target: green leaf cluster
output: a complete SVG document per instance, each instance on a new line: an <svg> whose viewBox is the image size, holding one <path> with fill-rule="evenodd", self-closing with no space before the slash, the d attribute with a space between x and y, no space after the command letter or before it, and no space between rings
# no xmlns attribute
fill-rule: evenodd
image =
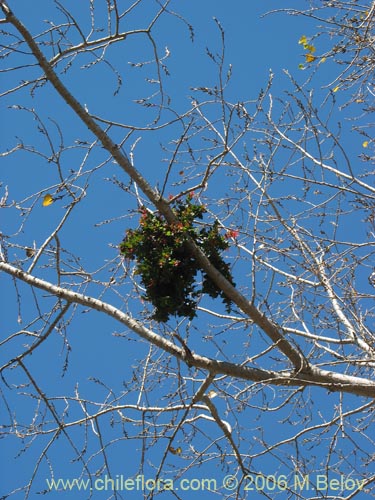
<svg viewBox="0 0 375 500"><path fill-rule="evenodd" d="M120 246L120 251L126 258L137 261L136 273L140 275L142 283L146 290L144 299L152 303L155 309L153 319L159 322L167 322L170 315L191 318L196 317L197 300L203 292L214 298L221 297L229 313L231 306L231 301L212 281L206 273L202 272L202 282L200 286L196 283L196 277L200 268L197 262L187 247L186 243L190 237L202 250L211 262L230 282L234 285L229 266L223 259L221 254L229 245L225 238L219 234L219 229L217 221L208 229L203 227L199 228L193 223L197 219L202 219L206 210L204 206L193 202L193 195L189 195L185 200L176 200L171 207L179 221L170 225L161 215L152 213L144 208L140 210L141 214L139 226L136 230L128 229L125 237Z"/></svg>

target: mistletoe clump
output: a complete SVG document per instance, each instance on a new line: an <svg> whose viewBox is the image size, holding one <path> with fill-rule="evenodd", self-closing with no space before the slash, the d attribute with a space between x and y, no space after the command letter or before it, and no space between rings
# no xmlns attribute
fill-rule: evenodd
<svg viewBox="0 0 375 500"><path fill-rule="evenodd" d="M185 201L179 200L174 202L172 209L178 219L177 223L170 224L160 215L152 213L142 207L139 228L135 230L129 229L124 239L120 245L120 251L126 258L138 261L136 273L140 275L142 283L147 291L144 299L152 303L155 308L153 319L162 322L168 321L170 315L187 317L191 319L196 316L197 298L203 293L207 293L211 298L221 297L229 313L231 301L212 281L208 275L203 272L201 288L194 282L200 267L188 249L186 244L189 238L193 239L206 255L214 266L234 285L229 266L220 255L229 245L225 238L219 234L217 221L209 229L195 227L194 219L202 219L206 210L203 205L193 203L193 195L188 195Z"/></svg>

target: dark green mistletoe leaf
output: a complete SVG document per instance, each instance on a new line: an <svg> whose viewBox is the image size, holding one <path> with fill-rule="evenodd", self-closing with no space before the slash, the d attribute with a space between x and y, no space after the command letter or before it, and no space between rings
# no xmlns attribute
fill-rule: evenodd
<svg viewBox="0 0 375 500"><path fill-rule="evenodd" d="M210 229L194 227L194 219L202 219L206 210L203 205L193 203L193 194L189 194L185 200L176 200L172 208L178 219L177 223L169 224L161 215L151 213L142 207L139 228L135 230L127 230L126 235L120 246L120 251L126 258L137 261L135 273L141 276L141 280L146 290L144 299L152 303L155 309L153 319L159 322L167 322L170 316L186 317L192 319L196 316L197 300L204 292L214 299L220 295L229 313L231 306L231 301L212 281L204 272L201 288L197 288L195 280L197 274L200 269L197 262L190 253L186 244L190 237L204 252L215 267L234 285L229 266L222 258L221 251L226 249L229 245L225 238L220 235L218 221Z"/></svg>

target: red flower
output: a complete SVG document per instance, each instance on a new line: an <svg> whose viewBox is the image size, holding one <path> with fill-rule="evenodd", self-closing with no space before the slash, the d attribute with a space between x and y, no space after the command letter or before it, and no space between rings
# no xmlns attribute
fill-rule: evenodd
<svg viewBox="0 0 375 500"><path fill-rule="evenodd" d="M239 231L238 230L230 229L225 233L224 237L227 239L231 238L236 239L238 237L239 233Z"/></svg>
<svg viewBox="0 0 375 500"><path fill-rule="evenodd" d="M184 229L184 225L183 223L179 221L180 222L174 223L172 225L172 230L182 230Z"/></svg>

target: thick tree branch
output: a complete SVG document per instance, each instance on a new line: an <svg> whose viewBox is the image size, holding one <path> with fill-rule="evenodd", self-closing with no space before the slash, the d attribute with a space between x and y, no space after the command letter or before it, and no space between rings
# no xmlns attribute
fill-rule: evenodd
<svg viewBox="0 0 375 500"><path fill-rule="evenodd" d="M23 37L44 72L46 77L63 99L85 124L88 128L100 141L104 147L118 164L138 185L143 192L169 222L176 222L176 218L168 202L154 190L138 170L133 167L125 154L121 152L118 146L96 122L91 116L69 91L56 74L52 67L43 54L27 29L12 12L3 0L0 4L7 21L12 24ZM296 371L307 373L309 369L309 363L300 351L291 345L283 335L280 328L266 317L237 290L209 261L200 248L191 241L188 245L191 252L202 268L218 287L256 324L265 332L275 345L292 363Z"/></svg>
<svg viewBox="0 0 375 500"><path fill-rule="evenodd" d="M192 353L188 360L189 366L193 366L207 371L213 375L225 375L251 381L282 386L319 386L333 392L343 392L375 398L375 382L362 378L332 372L313 367L306 373L300 371L298 373L287 371L279 373L272 371L257 369L217 360ZM115 307L98 299L65 289L33 276L5 262L0 262L0 270L32 286L43 290L70 303L76 303L104 313L123 324L143 338L184 362L186 356L185 349L178 347L170 341L157 334Z"/></svg>

